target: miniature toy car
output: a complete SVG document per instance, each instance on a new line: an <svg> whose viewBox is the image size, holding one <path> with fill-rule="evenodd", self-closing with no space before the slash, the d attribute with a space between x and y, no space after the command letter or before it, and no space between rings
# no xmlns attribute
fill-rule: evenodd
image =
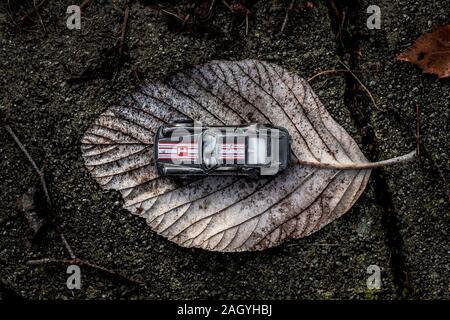
<svg viewBox="0 0 450 320"><path fill-rule="evenodd" d="M266 124L255 124L231 126L209 126L205 127L192 121L184 120L162 126L157 131L155 136L154 151L155 166L159 174L165 176L178 176L183 177L217 175L241 175L255 177L263 175L274 175L286 168L290 160L290 148L291 138L288 131L284 128Z"/></svg>

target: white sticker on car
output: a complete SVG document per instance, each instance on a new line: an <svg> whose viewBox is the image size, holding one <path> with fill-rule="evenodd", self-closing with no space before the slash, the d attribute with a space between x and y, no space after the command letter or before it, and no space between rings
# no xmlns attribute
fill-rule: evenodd
<svg viewBox="0 0 450 320"><path fill-rule="evenodd" d="M225 144L220 144L219 147L219 159L224 160L245 160L245 144L232 143L229 143Z"/></svg>

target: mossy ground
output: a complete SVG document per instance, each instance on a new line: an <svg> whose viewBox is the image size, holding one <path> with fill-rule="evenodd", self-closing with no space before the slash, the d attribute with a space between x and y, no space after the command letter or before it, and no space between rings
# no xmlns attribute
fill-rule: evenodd
<svg viewBox="0 0 450 320"><path fill-rule="evenodd" d="M244 17L232 14L218 1L211 18L190 31L178 30L179 25L151 6L136 2L131 7L127 44L130 58L120 65L114 46L121 22L123 1L96 1L82 12L82 30L68 30L65 25L66 9L71 1L52 1L40 8L40 18L36 16L19 29L11 20L20 18L20 11L13 12L4 4L0 5L0 68L1 72L0 105L2 120L13 128L39 165L43 165L55 210L47 219L61 222L66 236L78 256L143 281L145 285L133 285L83 267L82 290L69 291L66 287L66 266L30 266L25 263L31 258L48 256L66 259L67 255L56 231L48 230L39 241L31 241L29 228L15 201L31 186L39 186L37 175L4 129L0 129L0 201L0 279L17 293L25 297L46 299L103 298L157 299L162 298L304 298L326 299L349 298L372 299L402 297L403 288L398 286L392 263L392 244L388 241L384 214L386 208L377 196L377 185L372 178L363 196L346 215L308 238L292 241L273 249L258 253L222 254L178 247L152 232L145 222L122 209L119 193L102 191L84 168L79 146L82 135L93 119L118 98L133 90L144 79L157 79L191 65L215 59L255 58L275 62L307 78L323 70L339 68L337 48L326 6L321 1L314 7L291 11L284 33L280 33L287 7L280 1L260 1L252 6L247 35ZM414 120L415 104L421 104L422 130L429 153L444 172L448 164L448 121L449 81L423 75L412 66L395 61L394 56L422 32L429 29L428 21L449 19L443 9L427 10L430 2L421 1L415 14L418 23L408 23L403 16L406 7L391 5L386 0L386 23L378 33L365 30L365 6L361 5L361 24L353 27L363 33L361 69L373 64L382 65L382 72L363 76L379 104L391 103L397 106L402 114ZM382 177L388 184L392 210L395 214L401 252L414 292L405 292L406 297L444 298L448 291L448 204L443 183L429 160L414 164L382 170ZM346 82L342 74L317 77L311 84L334 117L355 138L369 158L388 158L409 151L415 143L410 131L396 119L373 109L367 99L370 121L379 143L378 154L362 143L365 129L353 121L349 107L345 102ZM374 263L382 268L382 288L376 292L366 288L366 268ZM93 67L89 79L70 81L71 73L79 74L89 66ZM186 10L187 6L173 1L163 3L169 11Z"/></svg>

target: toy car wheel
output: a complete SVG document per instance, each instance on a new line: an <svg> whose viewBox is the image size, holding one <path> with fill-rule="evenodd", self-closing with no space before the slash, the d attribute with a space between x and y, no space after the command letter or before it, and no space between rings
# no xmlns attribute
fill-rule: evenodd
<svg viewBox="0 0 450 320"><path fill-rule="evenodd" d="M246 170L246 172L247 176L251 179L257 179L259 178L259 174L258 169L249 169L251 170Z"/></svg>

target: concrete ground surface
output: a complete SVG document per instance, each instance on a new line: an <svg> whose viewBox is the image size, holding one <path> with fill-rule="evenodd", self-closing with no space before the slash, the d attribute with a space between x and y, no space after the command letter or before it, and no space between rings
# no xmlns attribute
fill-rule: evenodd
<svg viewBox="0 0 450 320"><path fill-rule="evenodd" d="M209 18L203 18L204 12L183 1L132 1L122 58L115 46L121 28L125 1L94 1L82 11L81 30L69 30L66 26L66 10L72 1L49 1L23 19L33 6L31 1L20 6L12 2L0 4L0 143L0 292L35 299L162 299L166 298L319 299L449 299L449 257L448 158L450 81L423 73L413 65L396 60L396 55L405 50L416 38L436 24L449 23L449 7L444 0L397 1L294 1L286 20L289 1L247 1L250 15L234 13L221 1L214 2ZM251 58L274 62L308 79L322 71L343 68L341 62L360 72L354 74L369 88L377 106L349 72L324 73L309 82L334 118L352 135L368 158L374 161L405 154L415 148L416 109L419 105L422 147L420 160L407 165L374 170L366 190L351 210L342 217L307 238L289 241L282 245L262 252L223 254L179 247L152 232L143 220L122 209L120 194L102 190L89 175L81 158L80 139L91 122L114 101L132 91L144 79L158 79L189 66L215 59L238 59ZM42 210L49 225L59 224L77 256L143 282L135 284L82 266L82 289L70 291L66 286L67 266L60 264L33 266L27 260L44 257L69 258L55 227L48 226L37 239L32 239L30 229L16 201L30 187L40 188L38 176L5 129L5 123L13 129L39 166L43 166L54 210ZM381 7L381 30L369 30L366 25L367 7L372 4ZM368 289L366 281L370 264L381 268L380 290Z"/></svg>

